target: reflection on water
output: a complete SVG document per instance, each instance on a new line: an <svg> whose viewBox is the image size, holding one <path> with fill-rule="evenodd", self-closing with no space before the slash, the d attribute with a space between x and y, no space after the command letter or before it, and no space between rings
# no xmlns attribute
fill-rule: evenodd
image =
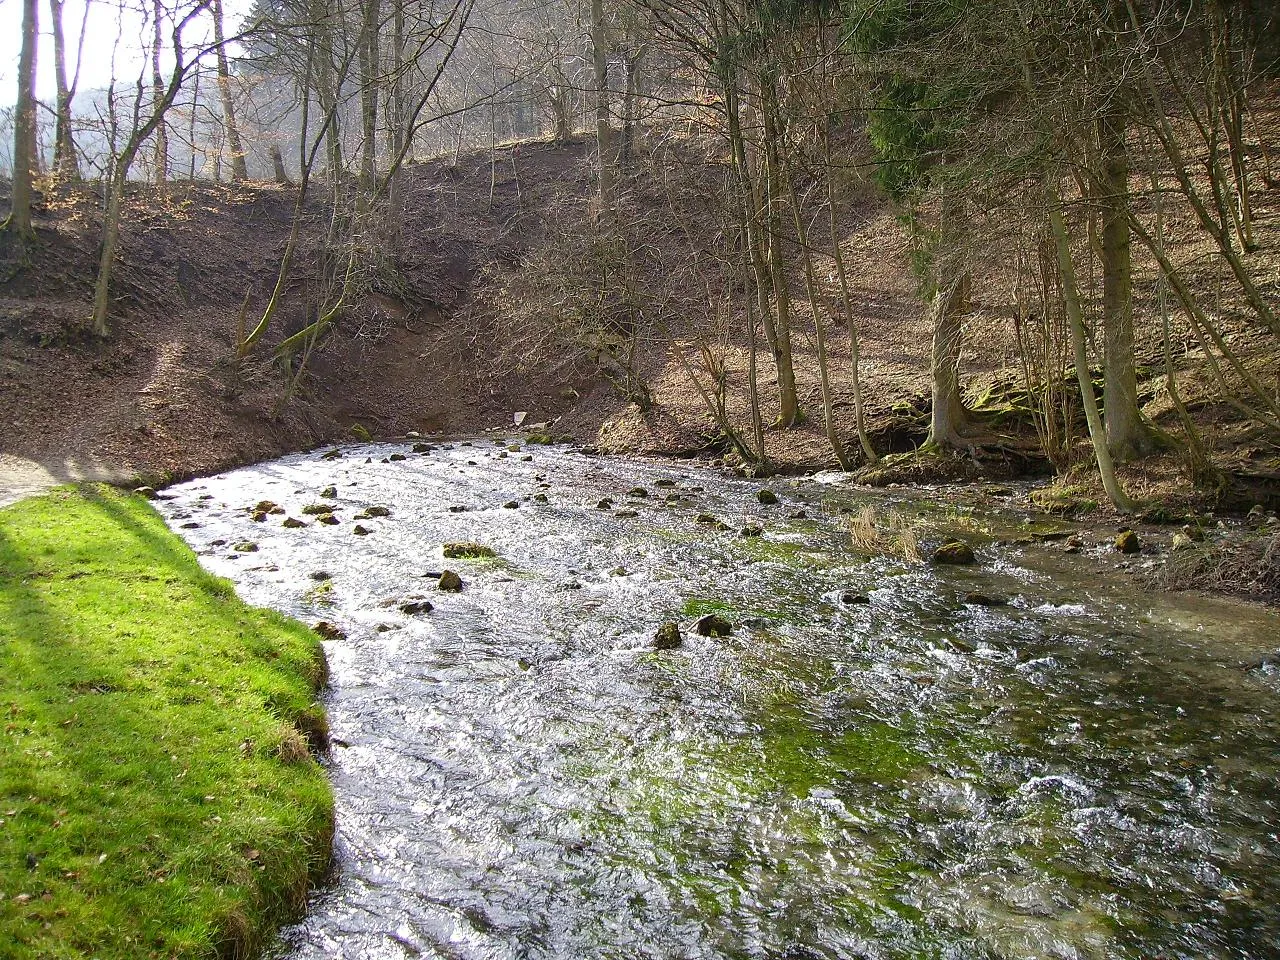
<svg viewBox="0 0 1280 960"><path fill-rule="evenodd" d="M1240 666L1277 642L1280 617L1239 604L1157 595L1101 575L1097 563L1042 546L982 546L977 568L947 568L854 555L839 511L886 500L828 483L772 482L781 504L760 505L755 484L684 466L591 459L562 448L523 448L481 439L414 454L389 444L346 449L340 460L305 454L176 487L162 509L214 572L231 577L248 600L342 628L347 639L328 642L340 872L281 946L286 957L629 958L945 958L1276 957L1280 940L1279 677ZM978 544L1020 517L975 517L903 500L897 510L968 530ZM465 539L493 547L497 560L443 560L440 545ZM729 638L699 638L686 627L707 611L736 623ZM682 648L656 653L649 638L666 619L686 626ZM256 522L247 508L266 498L309 525L288 530L277 513ZM447 566L463 575L463 593L440 593L434 579ZM323 525L304 506L333 503L339 523ZM1012 601L1001 607L965 602L972 591ZM434 611L405 615L399 605L420 596ZM357 518L368 506L388 506L390 517Z"/></svg>

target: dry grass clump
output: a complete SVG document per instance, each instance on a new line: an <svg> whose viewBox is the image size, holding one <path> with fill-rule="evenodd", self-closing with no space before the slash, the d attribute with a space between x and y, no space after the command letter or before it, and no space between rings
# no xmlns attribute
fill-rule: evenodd
<svg viewBox="0 0 1280 960"><path fill-rule="evenodd" d="M1265 533L1259 536L1200 544L1172 552L1156 576L1159 586L1173 590L1196 589L1239 596L1271 603L1280 603L1280 533Z"/></svg>
<svg viewBox="0 0 1280 960"><path fill-rule="evenodd" d="M881 516L873 506L866 505L848 521L853 550L872 556L882 555L915 562L923 559L915 531L907 519L900 514L890 511Z"/></svg>

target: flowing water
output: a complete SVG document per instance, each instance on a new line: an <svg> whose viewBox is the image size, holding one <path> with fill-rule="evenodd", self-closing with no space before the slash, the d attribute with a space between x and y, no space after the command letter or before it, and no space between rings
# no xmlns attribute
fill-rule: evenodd
<svg viewBox="0 0 1280 960"><path fill-rule="evenodd" d="M1280 956L1280 675L1241 665L1280 644L1280 616L1247 605L1151 593L1098 558L1007 538L1026 518L1010 510L982 514L815 480L770 482L781 503L760 504L758 483L681 465L594 459L566 449L479 441L446 443L420 455L390 444L346 448L340 460L305 454L177 486L162 509L211 570L233 579L244 598L308 620L336 623L347 637L325 643L334 676L327 703L335 743L328 764L337 799L337 877L283 936L282 956L372 958L1260 958ZM963 569L858 555L850 546L848 515L868 504L934 530L957 529L979 545L979 564ZM444 541L479 541L498 553L490 560L442 560ZM270 498L309 526L287 530L277 514L255 523L246 506ZM697 637L688 625L710 611L735 624L729 637ZM686 628L680 649L654 651L653 632L668 619ZM463 593L440 593L433 578L446 566L462 574ZM303 506L335 503L340 524L322 525ZM417 595L435 604L427 614L399 610ZM1011 600L1003 607L971 602L974 591ZM355 519L367 506L388 506L390 517Z"/></svg>

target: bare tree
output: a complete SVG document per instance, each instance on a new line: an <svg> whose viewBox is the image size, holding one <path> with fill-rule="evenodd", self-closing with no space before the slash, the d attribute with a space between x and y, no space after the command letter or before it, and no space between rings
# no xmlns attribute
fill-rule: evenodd
<svg viewBox="0 0 1280 960"><path fill-rule="evenodd" d="M36 103L34 94L38 36L38 0L23 0L22 41L18 69L18 93L15 112L11 211L3 224L3 230L15 238L19 248L23 250L36 239L32 219L33 177L33 158L35 150L36 122Z"/></svg>

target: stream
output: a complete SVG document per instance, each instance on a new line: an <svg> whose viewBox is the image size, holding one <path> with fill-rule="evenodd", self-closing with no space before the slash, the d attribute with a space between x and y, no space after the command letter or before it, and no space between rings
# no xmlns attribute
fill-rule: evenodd
<svg viewBox="0 0 1280 960"><path fill-rule="evenodd" d="M1280 672L1243 666L1280 646L1280 615L1245 603L1155 592L1115 570L1108 540L1072 555L1027 533L1058 534L1017 500L976 513L954 492L859 490L832 476L752 482L692 464L607 459L503 437L443 442L415 454L407 444L372 444L304 454L174 486L158 506L212 572L230 578L243 598L313 623L325 619L346 635L327 641L337 869L301 922L283 931L279 958L982 958L1273 958L1280 955ZM916 531L925 545L957 533L977 548L978 564L959 568L856 552L849 522L866 508ZM496 558L443 559L443 543L478 541ZM729 637L697 636L691 623L711 612L734 624ZM684 628L679 649L655 651L652 637L665 620ZM267 499L307 526L287 529L278 513L255 522L250 506ZM444 568L461 574L462 593L441 592L435 580ZM302 508L326 503L340 522L328 526ZM434 610L406 614L401 607L424 598ZM390 515L358 518L368 507L387 507Z"/></svg>

